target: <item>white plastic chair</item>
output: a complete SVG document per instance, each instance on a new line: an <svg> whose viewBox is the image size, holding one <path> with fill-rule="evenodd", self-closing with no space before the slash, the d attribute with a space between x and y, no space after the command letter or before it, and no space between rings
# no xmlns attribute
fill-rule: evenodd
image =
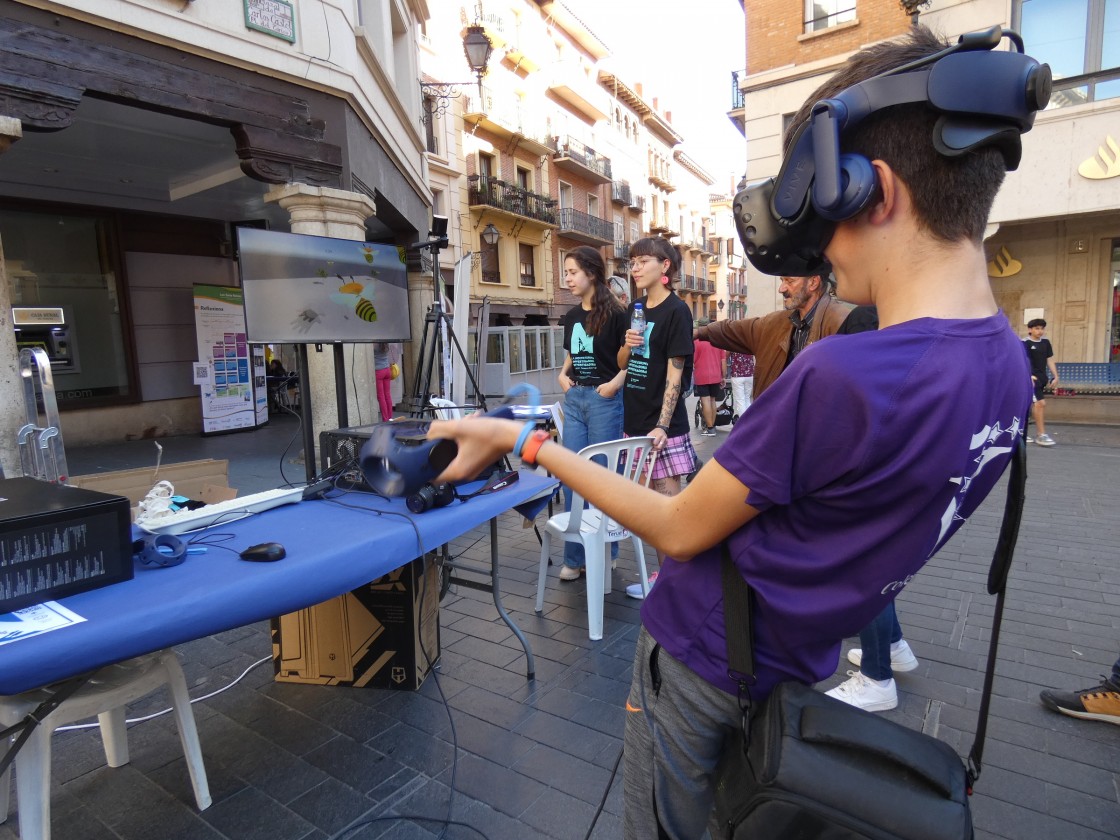
<svg viewBox="0 0 1120 840"><path fill-rule="evenodd" d="M612 590L612 567L606 560L608 544L631 538L637 559L643 594L648 594L649 586L642 541L584 500L580 494L573 492L571 511L553 515L545 525L540 559L535 612L542 612L552 536L556 536L565 542L578 542L583 545L586 565L589 635L591 640L601 640L603 635L604 596ZM607 465L639 485L648 486L657 455L651 437L634 437L587 446L577 454L590 460L596 456L605 456Z"/></svg>
<svg viewBox="0 0 1120 840"><path fill-rule="evenodd" d="M456 420L461 419L463 415L461 407L457 406L453 401L441 397L429 396L429 402L435 411L433 413L436 419L445 420Z"/></svg>
<svg viewBox="0 0 1120 840"><path fill-rule="evenodd" d="M197 732L183 673L173 650L167 649L100 669L83 685L40 722L15 757L20 837L24 840L50 840L50 811L51 735L57 727L97 715L108 765L116 768L129 762L125 720L125 705L144 696L162 685L167 685L198 809L205 810L212 804ZM50 696L50 689L37 689L17 695L0 696L0 727L16 725ZM8 813L10 792L10 771L0 777L0 824L5 821ZM8 744L0 744L0 755L7 750Z"/></svg>

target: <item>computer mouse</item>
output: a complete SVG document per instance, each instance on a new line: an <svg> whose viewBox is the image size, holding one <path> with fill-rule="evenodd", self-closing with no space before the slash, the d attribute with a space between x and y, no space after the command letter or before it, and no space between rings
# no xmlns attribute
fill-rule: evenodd
<svg viewBox="0 0 1120 840"><path fill-rule="evenodd" d="M271 562L283 559L286 555L286 550L282 545L276 542L268 542L255 545L243 550L240 554L241 559L249 561L260 562Z"/></svg>

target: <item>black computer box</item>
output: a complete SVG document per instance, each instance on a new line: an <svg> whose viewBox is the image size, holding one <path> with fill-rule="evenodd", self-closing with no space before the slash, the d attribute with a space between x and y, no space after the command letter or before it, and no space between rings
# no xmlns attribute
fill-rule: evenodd
<svg viewBox="0 0 1120 840"><path fill-rule="evenodd" d="M124 497L27 478L0 479L0 615L31 605L58 599L133 578L130 502Z"/></svg>
<svg viewBox="0 0 1120 840"><path fill-rule="evenodd" d="M320 467L322 475L336 477L336 483L339 488L367 491L371 490L362 473L359 463L359 456L363 445L370 437L373 424L320 432Z"/></svg>

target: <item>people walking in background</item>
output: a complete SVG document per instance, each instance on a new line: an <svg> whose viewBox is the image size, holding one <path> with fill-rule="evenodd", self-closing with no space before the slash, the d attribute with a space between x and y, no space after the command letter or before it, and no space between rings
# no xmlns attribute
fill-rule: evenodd
<svg viewBox="0 0 1120 840"><path fill-rule="evenodd" d="M628 328L618 359L619 366L626 368L623 425L626 436L653 436L658 458L652 473L651 487L664 496L675 496L681 492L681 479L695 470L696 456L691 440L688 416L682 394L693 352L692 313L671 287L680 271L680 253L670 242L658 237L648 237L636 241L630 248L631 272L641 298L631 303L628 315L632 315L636 303L644 307L646 326L644 336ZM642 596L640 583L627 588L630 595ZM657 578L652 574L650 584Z"/></svg>
<svg viewBox="0 0 1120 840"><path fill-rule="evenodd" d="M613 274L609 279L609 284L612 292L619 303L626 310L629 306L630 300L630 289L628 281L624 278Z"/></svg>
<svg viewBox="0 0 1120 840"><path fill-rule="evenodd" d="M1083 690L1068 692L1053 690L1043 690L1040 694L1041 701L1049 709L1072 717L1120 724L1120 657L1112 666L1110 676L1103 678L1100 684Z"/></svg>
<svg viewBox="0 0 1120 840"><path fill-rule="evenodd" d="M849 650L847 659L860 670L848 672L849 679L825 693L830 696L870 712L894 709L898 703L894 672L906 672L916 669L919 663L903 636L893 601L859 634L861 647Z"/></svg>
<svg viewBox="0 0 1120 840"><path fill-rule="evenodd" d="M1043 337L1047 324L1043 318L1036 318L1027 323L1028 338L1023 340L1030 363L1031 375L1034 388L1034 401L1032 409L1032 419L1037 429L1037 437L1032 441L1042 446L1053 446L1056 442L1045 432L1045 401L1044 390L1057 384L1059 380L1051 342ZM1028 436L1027 442L1032 442Z"/></svg>
<svg viewBox="0 0 1120 840"><path fill-rule="evenodd" d="M620 392L626 374L617 361L628 322L625 310L619 305L606 280L604 259L595 248L580 246L569 252L564 259L564 281L569 291L581 301L561 317L566 355L558 381L564 394L564 428L562 443L566 448L577 452L589 445L622 438L623 402ZM565 542L565 557L559 576L562 581L576 581L584 572L585 562L583 546L576 542ZM565 486L565 510L571 510L572 491ZM618 542L612 544L612 558L617 556Z"/></svg>
<svg viewBox="0 0 1120 840"><path fill-rule="evenodd" d="M708 341L715 347L732 352L754 354L756 361L752 397L757 399L805 347L823 337L836 333L850 311L850 307L834 299L829 292L826 276L815 275L807 277L781 277L778 288L784 302L784 310L753 318L720 321L696 328L695 337Z"/></svg>
<svg viewBox="0 0 1120 840"><path fill-rule="evenodd" d="M386 342L376 342L373 349L374 359L376 394L382 421L392 420L393 408L391 393L392 369L391 346Z"/></svg>
<svg viewBox="0 0 1120 840"><path fill-rule="evenodd" d="M694 363L694 386L695 394L700 400L703 427L699 433L703 436L713 436L717 435L715 427L717 404L722 398L722 383L724 378L726 353L703 339L694 339L693 345ZM700 319L697 326L705 326L709 323L708 319Z"/></svg>
<svg viewBox="0 0 1120 840"><path fill-rule="evenodd" d="M734 352L728 354L727 366L733 401L733 410L736 420L744 415L751 403L755 368L755 358L753 354Z"/></svg>

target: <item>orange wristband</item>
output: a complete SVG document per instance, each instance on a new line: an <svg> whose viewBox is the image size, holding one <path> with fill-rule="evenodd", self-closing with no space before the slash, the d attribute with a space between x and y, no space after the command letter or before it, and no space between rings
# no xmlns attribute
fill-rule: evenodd
<svg viewBox="0 0 1120 840"><path fill-rule="evenodd" d="M520 454L521 461L530 466L536 466L536 457L542 445L552 437L546 430L535 430L528 438L522 447Z"/></svg>

